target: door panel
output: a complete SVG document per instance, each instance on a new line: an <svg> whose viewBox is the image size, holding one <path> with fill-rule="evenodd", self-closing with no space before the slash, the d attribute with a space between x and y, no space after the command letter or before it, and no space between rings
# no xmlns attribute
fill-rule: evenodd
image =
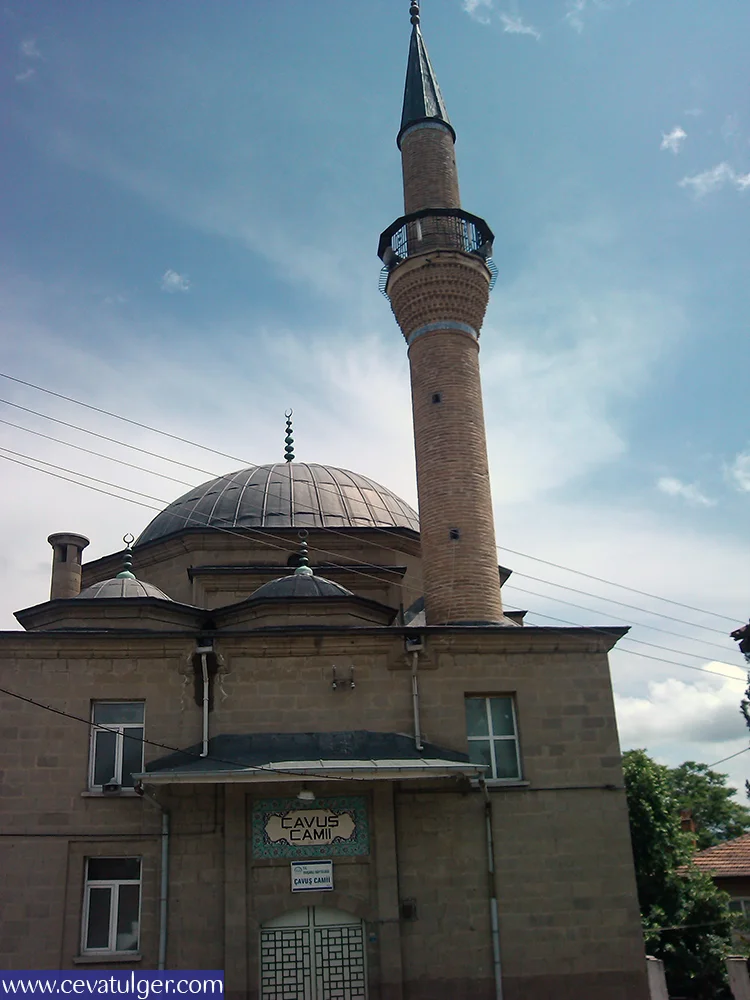
<svg viewBox="0 0 750 1000"><path fill-rule="evenodd" d="M260 944L260 993L262 1000L367 1000L367 984L363 922L350 914L327 908L310 907L283 915L261 927Z"/></svg>
<svg viewBox="0 0 750 1000"><path fill-rule="evenodd" d="M260 949L261 983L260 993L263 1000L317 1000L313 991L309 928L295 928L261 929Z"/></svg>

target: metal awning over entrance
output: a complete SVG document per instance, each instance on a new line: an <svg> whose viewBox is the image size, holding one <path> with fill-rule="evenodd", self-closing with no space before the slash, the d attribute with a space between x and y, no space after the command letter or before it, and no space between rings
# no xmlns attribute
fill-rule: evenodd
<svg viewBox="0 0 750 1000"><path fill-rule="evenodd" d="M362 731L346 731L329 733L295 733L227 734L216 736L209 741L207 756L202 756L200 744L150 762L143 773L134 775L135 780L150 785L185 783L262 783L351 777L378 780L394 780L455 777L463 775L472 778L483 775L485 768L470 761L468 755L427 743L417 749L414 738L403 734Z"/></svg>

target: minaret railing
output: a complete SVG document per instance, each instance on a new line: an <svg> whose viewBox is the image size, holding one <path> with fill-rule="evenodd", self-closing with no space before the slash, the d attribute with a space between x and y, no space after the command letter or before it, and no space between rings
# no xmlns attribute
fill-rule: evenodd
<svg viewBox="0 0 750 1000"><path fill-rule="evenodd" d="M485 262L491 275L490 289L494 286L498 272L491 255L494 237L491 229L483 219L460 209L424 209L399 218L381 234L377 253L383 262L380 281L380 289L385 295L388 277L403 261L420 254L439 251L456 251L477 256Z"/></svg>

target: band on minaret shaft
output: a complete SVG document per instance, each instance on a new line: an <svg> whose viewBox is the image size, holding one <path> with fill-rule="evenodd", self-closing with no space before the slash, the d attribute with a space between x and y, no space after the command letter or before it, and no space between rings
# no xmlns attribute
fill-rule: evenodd
<svg viewBox="0 0 750 1000"><path fill-rule="evenodd" d="M454 151L455 137L420 29L418 4L411 0L412 27L402 120L398 140L402 155L405 217L419 211L419 219L406 223L410 235L406 251L391 266L385 288L409 349L426 619L428 624L505 622L502 609L478 357L478 338L487 305L491 275L485 261L455 236L464 232ZM456 210L447 227L445 210ZM419 239L429 243L429 250L420 250Z"/></svg>

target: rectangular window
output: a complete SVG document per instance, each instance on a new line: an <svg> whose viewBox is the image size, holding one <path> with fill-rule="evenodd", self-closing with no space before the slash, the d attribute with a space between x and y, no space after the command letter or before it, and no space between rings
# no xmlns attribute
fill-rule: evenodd
<svg viewBox="0 0 750 1000"><path fill-rule="evenodd" d="M746 919L750 919L750 898L738 897L740 898L732 898L729 903L729 907L730 911L741 914Z"/></svg>
<svg viewBox="0 0 750 1000"><path fill-rule="evenodd" d="M513 696L472 696L465 698L466 726L470 760L474 763L487 765L486 777L492 779L521 780L521 770L515 707Z"/></svg>
<svg viewBox="0 0 750 1000"><path fill-rule="evenodd" d="M112 782L124 788L132 788L134 784L133 774L143 771L143 745L145 704L141 702L94 702L92 708L92 721L89 782L90 789L100 789L105 785Z"/></svg>
<svg viewBox="0 0 750 1000"><path fill-rule="evenodd" d="M86 863L86 876L84 896L82 954L138 952L139 932L141 877L141 858L87 858Z"/></svg>

